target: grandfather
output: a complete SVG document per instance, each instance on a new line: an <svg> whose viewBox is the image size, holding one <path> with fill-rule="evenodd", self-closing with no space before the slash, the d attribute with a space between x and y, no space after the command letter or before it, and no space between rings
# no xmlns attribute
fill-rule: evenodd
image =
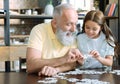
<svg viewBox="0 0 120 84"><path fill-rule="evenodd" d="M50 23L44 23L36 25L32 30L30 35L29 40L27 51L27 72L30 73L38 73L39 76L43 75L48 76L52 76L57 74L57 73L66 71L71 70L75 68L75 66L77 59L81 59L82 59L80 52L76 49L76 43L75 36L76 24L78 20L78 16L76 10L71 6L73 5L67 4L63 4L56 6L53 13L53 18ZM81 64L82 62L82 60L81 60Z"/></svg>

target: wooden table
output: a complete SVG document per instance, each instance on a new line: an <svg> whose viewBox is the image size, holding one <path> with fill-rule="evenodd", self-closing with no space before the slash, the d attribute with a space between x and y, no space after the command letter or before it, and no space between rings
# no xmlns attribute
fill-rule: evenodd
<svg viewBox="0 0 120 84"><path fill-rule="evenodd" d="M0 84L42 84L37 82L37 81L41 79L43 79L46 77L40 77L35 74L29 74L29 75L25 72L10 72L6 73L4 72L0 72ZM120 75L116 75L111 73L106 73L104 74L99 75L101 74L97 75L99 74L96 75L88 74L74 75L66 75L67 78L75 78L82 79L86 78L91 79L97 79L103 81L110 82L110 84L120 84ZM74 83L66 81L68 80L59 79L58 80L56 84L76 84Z"/></svg>

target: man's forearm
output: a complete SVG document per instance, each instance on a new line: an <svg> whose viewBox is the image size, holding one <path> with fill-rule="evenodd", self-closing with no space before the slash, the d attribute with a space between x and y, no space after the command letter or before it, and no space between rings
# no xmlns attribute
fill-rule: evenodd
<svg viewBox="0 0 120 84"><path fill-rule="evenodd" d="M39 58L41 59L38 58L34 59L36 58L32 59L27 59L27 71L28 73L39 72L41 69L42 68L45 66L57 67L58 66L62 65L66 63L66 59L63 57L59 58L49 59L43 59Z"/></svg>
<svg viewBox="0 0 120 84"><path fill-rule="evenodd" d="M57 73L62 72L63 72L75 69L76 65L76 62L72 63L67 63L57 67L55 68L58 69L59 72Z"/></svg>

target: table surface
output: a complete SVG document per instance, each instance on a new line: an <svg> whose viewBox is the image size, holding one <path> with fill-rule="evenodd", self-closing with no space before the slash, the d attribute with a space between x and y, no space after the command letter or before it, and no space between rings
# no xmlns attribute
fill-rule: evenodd
<svg viewBox="0 0 120 84"><path fill-rule="evenodd" d="M25 72L0 72L0 84L44 84L42 83L38 83L38 80L42 80L46 78L47 77L40 77L35 74L28 74ZM86 74L72 75L65 75L65 77L70 78L76 78L81 80L82 79L88 78L89 79L96 79L100 81L110 82L108 83L111 84L120 84L120 75L118 75L111 73L105 73L101 74ZM75 82L72 82L74 83L68 81L64 79L57 78L57 80L58 80L56 84L75 84Z"/></svg>

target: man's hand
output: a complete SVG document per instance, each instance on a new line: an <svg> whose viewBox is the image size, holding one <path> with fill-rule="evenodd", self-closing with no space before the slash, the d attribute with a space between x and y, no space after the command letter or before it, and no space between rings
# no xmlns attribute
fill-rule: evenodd
<svg viewBox="0 0 120 84"><path fill-rule="evenodd" d="M83 56L78 49L70 49L66 55L65 55L68 63L78 61L76 60L80 59L78 60L83 59Z"/></svg>
<svg viewBox="0 0 120 84"><path fill-rule="evenodd" d="M84 61L85 60L83 56L81 58L80 56L77 60L77 62L81 65L83 65Z"/></svg>
<svg viewBox="0 0 120 84"><path fill-rule="evenodd" d="M56 68L48 66L44 66L40 72L38 72L38 75L41 76L41 75L48 76L54 76L55 75L60 71Z"/></svg>

